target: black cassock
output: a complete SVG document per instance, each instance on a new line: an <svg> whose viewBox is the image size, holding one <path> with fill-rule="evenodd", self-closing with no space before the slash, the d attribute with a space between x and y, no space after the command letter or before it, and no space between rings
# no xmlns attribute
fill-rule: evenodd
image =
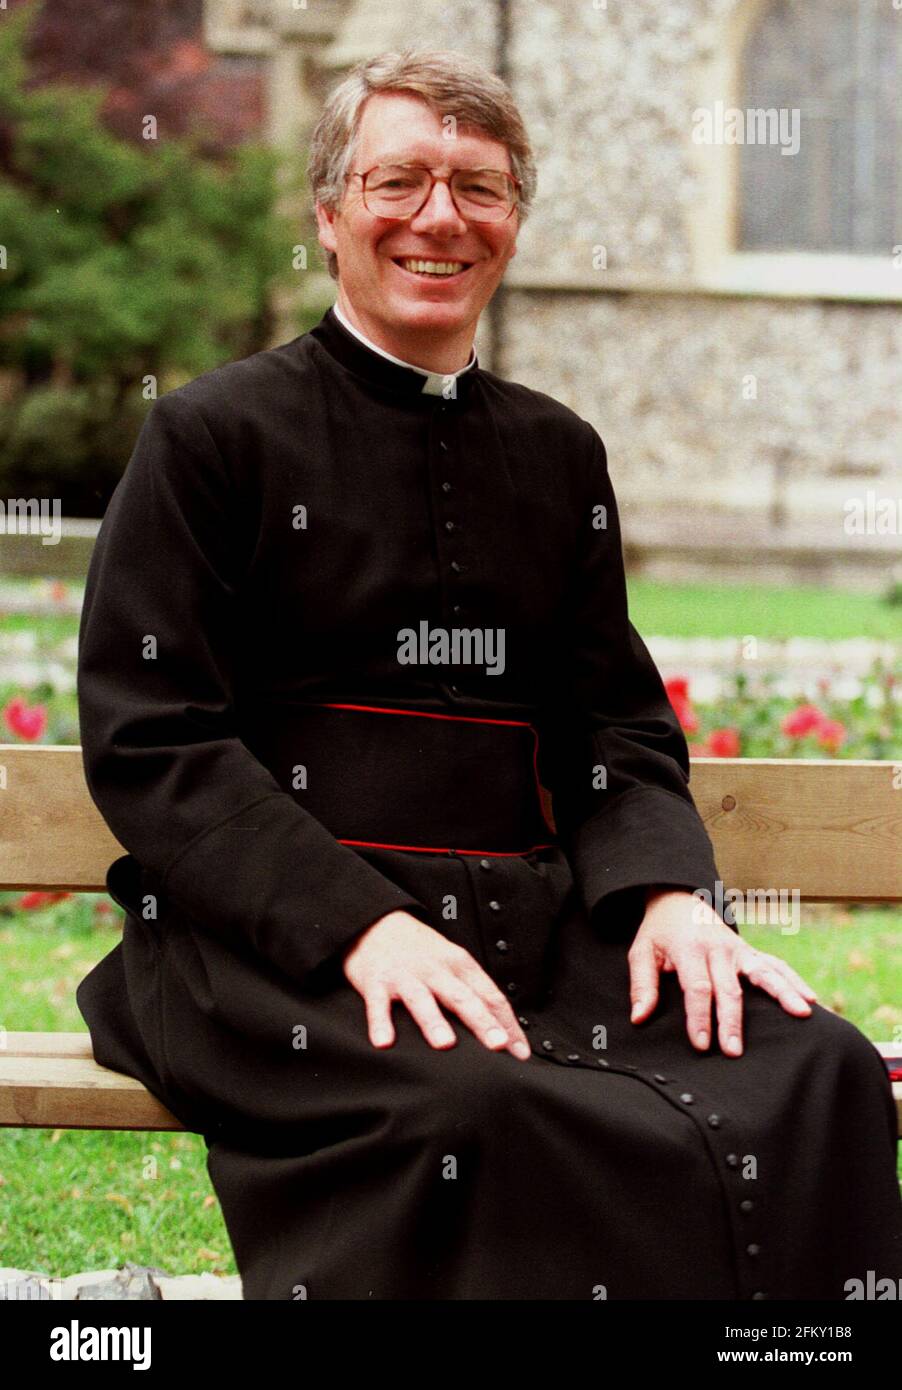
<svg viewBox="0 0 902 1390"><path fill-rule="evenodd" d="M818 1005L801 1021L744 980L745 1052L737 1059L690 1044L678 977L662 975L660 1007L643 1026L629 1023L628 951L651 883L716 890L712 846L688 790L688 748L649 653L628 619L618 518L602 441L589 423L552 398L474 366L436 395L421 374L374 352L328 311L310 334L203 375L154 403L105 516L91 562L80 633L78 692L86 775L95 803L128 854L111 864L106 885L127 912L123 939L78 986L97 1061L137 1077L208 1144L208 1162L248 1299L843 1299L845 1280L902 1276L902 1206L895 1172L896 1128L890 1083L878 1052L857 1028ZM393 1007L397 1041L387 1050L369 1044L363 1001L340 971L341 950L378 917L401 907L465 947L509 996L533 1047L528 1062L487 1050L453 1014L456 1047L433 1050L401 1003ZM544 814L540 785L552 793L553 822Z"/></svg>

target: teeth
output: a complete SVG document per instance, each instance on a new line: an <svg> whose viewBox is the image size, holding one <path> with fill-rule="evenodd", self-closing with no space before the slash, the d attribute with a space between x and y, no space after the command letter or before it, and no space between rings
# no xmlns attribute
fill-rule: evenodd
<svg viewBox="0 0 902 1390"><path fill-rule="evenodd" d="M427 260L405 259L401 261L402 267L409 271L414 272L447 275L459 273L464 268L464 264L456 261L448 262L438 262Z"/></svg>

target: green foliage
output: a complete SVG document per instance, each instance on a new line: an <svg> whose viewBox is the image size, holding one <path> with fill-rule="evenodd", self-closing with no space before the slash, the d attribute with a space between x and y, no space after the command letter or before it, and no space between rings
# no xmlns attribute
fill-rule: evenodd
<svg viewBox="0 0 902 1390"><path fill-rule="evenodd" d="M278 206L281 195L299 190L299 170L281 170L279 155L259 145L244 145L215 160L199 155L196 139L148 139L134 145L107 132L101 114L104 91L61 84L28 87L23 51L31 9L7 17L0 31L0 221L8 264L0 273L0 482L10 496L52 484L67 510L99 511L93 499L119 476L147 407L146 377L160 390L266 346L271 339L270 296L291 278L291 254L298 232Z"/></svg>
<svg viewBox="0 0 902 1390"><path fill-rule="evenodd" d="M902 679L902 666L897 663L894 670L878 659L861 679L859 691L853 696L836 695L827 679L819 683L819 693L814 705L833 726L838 739L824 743L817 727L802 736L786 733L781 727L784 719L806 702L800 698L790 698L773 690L777 678L765 674L752 686L745 672L733 672L718 703L693 707L700 726L688 736L692 755L711 756L704 744L714 730L733 730L739 738L737 756L753 758L858 759L894 760L902 746L902 701L899 696Z"/></svg>

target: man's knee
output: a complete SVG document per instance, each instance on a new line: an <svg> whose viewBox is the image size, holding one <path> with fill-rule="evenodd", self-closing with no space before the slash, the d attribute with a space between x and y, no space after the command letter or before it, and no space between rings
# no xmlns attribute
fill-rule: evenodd
<svg viewBox="0 0 902 1390"><path fill-rule="evenodd" d="M485 1143L505 1132L523 1112L516 1098L524 1080L519 1073L535 1063L519 1061L506 1052L493 1053L470 1034L463 1038L460 1024L456 1047L444 1050L430 1048L424 1039L422 1058L401 1089L396 1120L405 1135L450 1143Z"/></svg>

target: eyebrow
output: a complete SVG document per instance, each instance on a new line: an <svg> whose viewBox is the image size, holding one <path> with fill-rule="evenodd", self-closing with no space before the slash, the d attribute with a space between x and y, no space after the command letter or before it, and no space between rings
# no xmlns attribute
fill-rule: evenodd
<svg viewBox="0 0 902 1390"><path fill-rule="evenodd" d="M397 164L410 163L421 164L425 167L429 167L429 163L425 156L407 151L392 151L380 156L378 163L389 164ZM496 166L478 163L455 167L472 170L494 167Z"/></svg>

